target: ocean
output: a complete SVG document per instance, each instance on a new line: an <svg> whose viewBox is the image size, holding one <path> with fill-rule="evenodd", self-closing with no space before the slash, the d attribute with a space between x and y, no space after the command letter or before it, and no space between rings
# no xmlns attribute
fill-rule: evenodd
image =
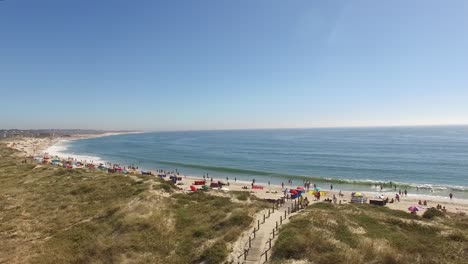
<svg viewBox="0 0 468 264"><path fill-rule="evenodd" d="M285 183L292 178L293 184L302 185L305 179L328 189L332 183L335 190L380 191L380 184L384 183L383 192L395 192L388 183L397 183L397 188L408 189L409 194L446 196L451 192L458 198L468 199L468 126L438 126L434 127L341 128L287 129L204 131L162 132L120 135L65 142L58 147L62 153L85 156L126 165L132 164L146 170L165 169L178 170L183 174L202 177L206 172L211 177L250 181L255 178L257 182L277 184Z"/></svg>

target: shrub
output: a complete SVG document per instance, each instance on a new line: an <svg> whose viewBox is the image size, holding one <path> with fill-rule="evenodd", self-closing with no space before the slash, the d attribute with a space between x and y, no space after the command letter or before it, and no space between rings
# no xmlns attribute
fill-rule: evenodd
<svg viewBox="0 0 468 264"><path fill-rule="evenodd" d="M423 218L430 219L432 219L436 217L443 217L444 215L443 213L435 208L430 208L426 210L423 215Z"/></svg>
<svg viewBox="0 0 468 264"><path fill-rule="evenodd" d="M228 249L227 251L226 243L223 241L217 241L210 247L204 251L201 257L202 262L206 263L207 264L214 264L223 263L228 254Z"/></svg>

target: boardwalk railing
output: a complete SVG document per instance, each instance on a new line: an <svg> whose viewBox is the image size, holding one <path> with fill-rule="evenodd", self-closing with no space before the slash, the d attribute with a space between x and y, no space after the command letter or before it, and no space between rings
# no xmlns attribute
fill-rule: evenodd
<svg viewBox="0 0 468 264"><path fill-rule="evenodd" d="M266 263L268 260L268 255L272 248L272 242L278 234L279 228L283 223L283 221L287 219L290 214L303 210L304 209L295 199L294 203L291 203L291 204L285 212L284 219L283 216L280 216L280 220L278 224L278 220L275 226L270 234L271 236L267 242L266 241L265 249L261 255L260 256L262 259L264 256L264 262L262 263Z"/></svg>
<svg viewBox="0 0 468 264"><path fill-rule="evenodd" d="M263 220L261 223L259 218L257 221L257 224L249 235L249 239L248 240L245 244L243 253L238 256L238 260L237 263L242 263L246 260L252 244L252 240L256 238L256 233L260 228L261 225L265 223L266 219L270 218L271 214L272 214L276 211L274 210L279 210L280 206L284 205L284 200L281 201L281 202L273 204L272 208L269 208L267 212L266 209L263 215Z"/></svg>

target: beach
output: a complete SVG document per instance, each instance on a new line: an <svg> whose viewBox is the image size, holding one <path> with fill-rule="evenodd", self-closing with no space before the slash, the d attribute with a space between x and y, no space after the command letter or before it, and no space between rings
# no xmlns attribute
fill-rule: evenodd
<svg viewBox="0 0 468 264"><path fill-rule="evenodd" d="M26 156L33 156L47 153L52 156L58 155L61 159L69 159L84 160L90 164L92 159L95 165L104 162L97 157L81 156L71 156L60 152L60 146L67 141L109 136L123 134L121 133L107 133L105 134L81 135L74 135L68 138L44 138L40 139L34 138L23 138L7 141L7 146L19 150ZM416 213L420 215L428 208L435 207L439 204L449 212L456 213L468 213L468 200L455 197L451 200L447 197L416 194L410 192L407 196L404 195L400 196L400 202L386 203L387 207L408 212L408 208L415 205L420 210ZM281 199L284 195L284 189L295 189L300 186L305 187L301 184L298 185L298 181L292 185L285 182L284 188L277 184L268 184L263 177L258 183L258 178L256 184L264 189L251 189L251 182L244 179L238 179L228 178L210 174L207 183L209 185L213 176L213 182L218 182L229 183L229 186L225 186L226 191L214 189L210 192L241 191L247 191L261 199ZM339 197L339 189L330 190L330 185L321 185L321 190L325 195L321 197L320 201L316 201L313 196L308 191L303 194L312 203L320 202L327 198L332 199L333 195L337 196L337 203L349 203L351 199L351 192L360 190L341 190L342 197ZM188 192L195 181L205 180L201 175L184 175L181 170L179 177L182 179L177 186L184 192ZM395 197L396 193L385 188L383 192L364 192L363 194L368 200L382 195L390 200ZM134 174L140 174L142 170L131 169L130 172ZM419 205L419 201L423 202L427 201L427 206ZM157 177L158 172L153 171L151 177ZM168 175L172 172L167 171ZM249 189L242 189L246 187Z"/></svg>

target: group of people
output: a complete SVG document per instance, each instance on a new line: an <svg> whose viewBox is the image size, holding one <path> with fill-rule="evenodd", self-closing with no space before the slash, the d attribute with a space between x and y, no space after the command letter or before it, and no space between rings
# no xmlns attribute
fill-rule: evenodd
<svg viewBox="0 0 468 264"><path fill-rule="evenodd" d="M447 212L446 208L444 208L446 207L439 204L437 204L436 209L440 210L445 213L446 212Z"/></svg>

